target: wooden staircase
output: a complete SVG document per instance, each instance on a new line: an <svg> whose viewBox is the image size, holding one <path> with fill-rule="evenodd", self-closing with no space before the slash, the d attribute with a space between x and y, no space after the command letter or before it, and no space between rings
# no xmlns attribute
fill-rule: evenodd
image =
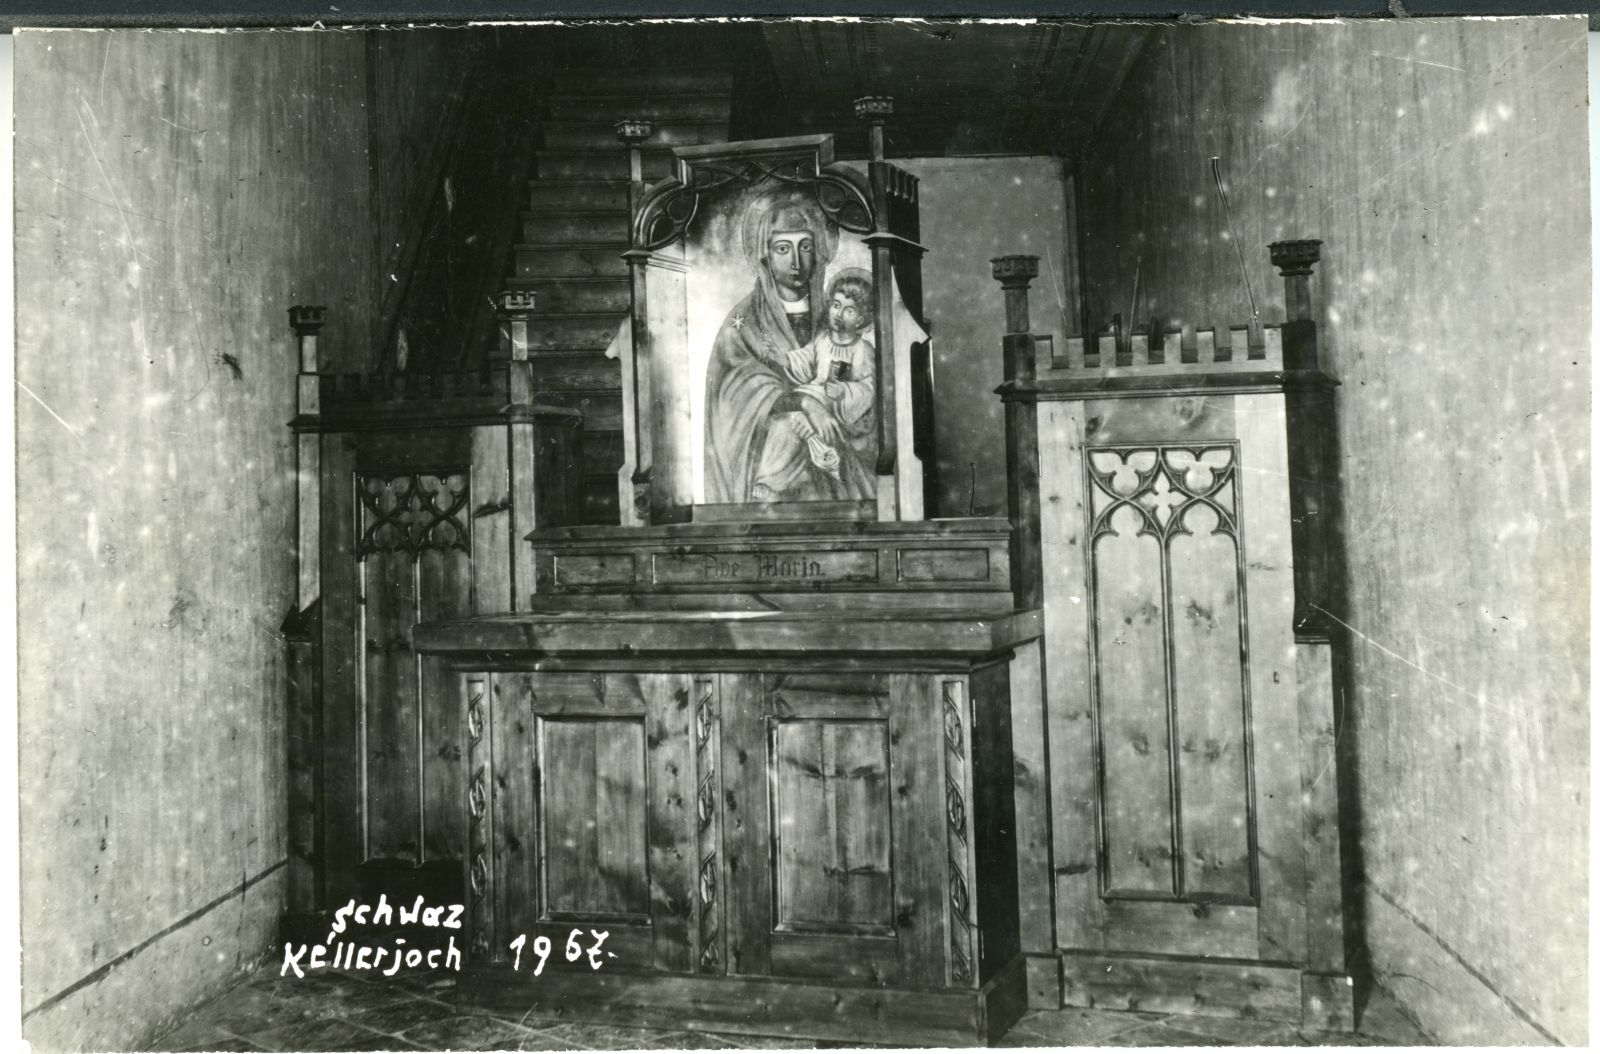
<svg viewBox="0 0 1600 1054"><path fill-rule="evenodd" d="M529 335L542 399L582 410L585 418L581 455L581 523L618 523L617 472L623 461L620 370L605 354L630 309L630 282L622 254L628 246L628 156L614 129L623 118L648 118L655 127L643 150L644 178L650 182L670 174L672 146L727 141L731 78L725 73L668 70L636 71L564 70L549 99L543 146L536 154L536 176L530 181L509 289L534 291L537 304Z"/></svg>

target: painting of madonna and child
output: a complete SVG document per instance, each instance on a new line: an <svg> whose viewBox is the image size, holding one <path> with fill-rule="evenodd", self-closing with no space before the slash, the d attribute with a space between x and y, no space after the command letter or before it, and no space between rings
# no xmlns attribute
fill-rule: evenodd
<svg viewBox="0 0 1600 1054"><path fill-rule="evenodd" d="M858 236L833 224L806 185L766 184L726 197L689 240L689 343L692 376L704 374L704 387L690 394L697 420L696 502L717 505L873 501L876 489L878 360L874 342L875 302L869 254Z"/></svg>

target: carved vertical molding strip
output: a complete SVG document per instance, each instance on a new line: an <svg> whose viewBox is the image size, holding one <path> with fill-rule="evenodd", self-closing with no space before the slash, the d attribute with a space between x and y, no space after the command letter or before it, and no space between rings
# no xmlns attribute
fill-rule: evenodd
<svg viewBox="0 0 1600 1054"><path fill-rule="evenodd" d="M720 859L718 849L721 839L720 800L720 780L715 761L720 755L719 716L717 710L717 680L713 678L695 678L693 685L695 704L694 724L697 792L695 808L697 859L696 890L699 952L697 966L699 973L725 973L725 956L722 949L723 909L720 893Z"/></svg>
<svg viewBox="0 0 1600 1054"><path fill-rule="evenodd" d="M485 680L478 678L465 681L466 705L467 767L470 774L467 784L468 842L468 885L470 948L472 955L486 961L491 958L494 929L493 863L492 856L492 797L491 734Z"/></svg>
<svg viewBox="0 0 1600 1054"><path fill-rule="evenodd" d="M951 985L972 986L976 974L974 944L975 921L971 896L971 815L967 806L969 773L967 746L970 724L966 702L965 682L953 678L941 682L944 735L946 817L948 853L948 895L950 951L948 974Z"/></svg>

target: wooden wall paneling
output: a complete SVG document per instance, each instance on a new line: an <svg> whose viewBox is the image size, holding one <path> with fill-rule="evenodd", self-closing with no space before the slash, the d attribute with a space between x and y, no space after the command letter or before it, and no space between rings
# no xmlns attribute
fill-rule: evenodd
<svg viewBox="0 0 1600 1054"><path fill-rule="evenodd" d="M521 610L537 590L533 553L525 537L537 527L538 507L536 480L537 442L537 426L530 423L517 422L508 425L511 512L510 535L512 549L510 593L511 599L509 610Z"/></svg>
<svg viewBox="0 0 1600 1054"><path fill-rule="evenodd" d="M649 915L649 878L646 804L649 790L645 756L645 730L642 720L613 719L591 722L594 744L596 787L594 806L597 870L590 879L598 902L629 913Z"/></svg>
<svg viewBox="0 0 1600 1054"><path fill-rule="evenodd" d="M1183 896L1225 896L1241 903L1253 899L1252 852L1253 817L1247 760L1249 739L1242 669L1241 584L1243 578L1232 524L1236 517L1236 484L1229 482L1212 496L1226 515L1199 501L1185 506L1179 528L1168 540L1173 706L1177 744L1178 800L1181 806L1180 878ZM1169 472L1189 477L1191 490L1205 491L1236 458L1231 448L1212 448L1192 467L1189 453L1169 450L1164 457Z"/></svg>
<svg viewBox="0 0 1600 1054"><path fill-rule="evenodd" d="M357 893L356 868L361 861L365 837L364 763L362 739L360 639L356 604L358 595L358 565L353 556L356 541L355 450L352 436L332 434L322 436L320 464L322 513L320 527L320 577L323 590L322 610L323 776L325 801L323 904L340 904Z"/></svg>
<svg viewBox="0 0 1600 1054"><path fill-rule="evenodd" d="M884 676L891 700L889 719L892 787L890 810L893 818L895 920L899 960L898 969L901 984L937 988L947 983L948 931L945 902L948 885L947 838L945 828L941 725L925 717L937 704L932 674L895 673Z"/></svg>
<svg viewBox="0 0 1600 1054"><path fill-rule="evenodd" d="M540 883L539 848L545 844L536 795L539 775L534 711L537 675L521 673L497 673L490 676L488 701L489 789L492 798L491 829L492 868L490 872L498 907L497 930L493 936L494 957L498 961L510 956L509 943L517 934L529 932L546 908ZM469 778L469 787L479 781L476 771Z"/></svg>
<svg viewBox="0 0 1600 1054"><path fill-rule="evenodd" d="M723 705L721 767L724 774L723 807L723 843L725 848L727 969L730 974L767 974L771 966L768 937L771 924L771 879L768 812L766 798L766 704L759 673L732 673L721 676Z"/></svg>
<svg viewBox="0 0 1600 1054"><path fill-rule="evenodd" d="M657 968L685 968L677 965L684 948L693 952L688 969L717 975L727 971L726 909L728 886L722 840L721 678L714 674L691 676L688 697L693 714L682 712L692 732L692 741L692 765L672 758L667 766L675 765L686 792L676 796L675 814L652 819L652 838L659 838L663 847L660 859L652 854L652 891L660 891L665 903L652 908L658 931ZM693 902L694 933L692 943L686 934L680 939L668 929L662 917ZM659 789L652 791L652 807L660 809L674 800ZM659 787L669 786L659 770L652 770ZM684 849L668 848L680 837L685 843Z"/></svg>
<svg viewBox="0 0 1600 1054"><path fill-rule="evenodd" d="M508 426L488 425L472 429L471 452L471 613L485 614L517 610L512 563L518 559L531 560L531 551L513 532L510 462L510 432Z"/></svg>
<svg viewBox="0 0 1600 1054"><path fill-rule="evenodd" d="M1018 856L1011 700L1013 689L1010 660L975 669L970 678L973 721L972 754L979 762L974 780L973 820L977 915L983 934L979 949L979 982L987 985L1022 952L1018 912Z"/></svg>
<svg viewBox="0 0 1600 1054"><path fill-rule="evenodd" d="M1108 956L1070 954L1064 957L1064 1004L1068 1007L1254 1018L1279 1021L1298 1021L1300 1008L1300 981L1298 968L1187 960L1140 959Z"/></svg>
<svg viewBox="0 0 1600 1054"><path fill-rule="evenodd" d="M675 522L687 519L694 500L692 455L693 443L689 385L681 363L689 361L687 347L687 282L683 262L656 253L649 262L648 350L650 421L652 430L651 497L651 523Z"/></svg>
<svg viewBox="0 0 1600 1054"><path fill-rule="evenodd" d="M1106 930L1113 935L1116 951L1252 959L1257 957L1258 931L1258 911L1255 907L1178 901L1112 900L1105 905Z"/></svg>
<svg viewBox="0 0 1600 1054"><path fill-rule="evenodd" d="M1027 966L1029 1006L1036 1008L1058 1008L1060 997L1059 965L1054 957L1055 939L1050 818L1050 767L1044 692L1043 640L1018 646L1009 668L1016 845L1016 895L1021 953L1031 957Z"/></svg>
<svg viewBox="0 0 1600 1054"><path fill-rule="evenodd" d="M463 781L458 673L450 669L442 657L423 655L418 658L421 714L420 764L421 790L421 862L459 859L464 849L464 833L458 798ZM419 621L446 620L471 614L472 558L460 549L427 549L417 555Z"/></svg>
<svg viewBox="0 0 1600 1054"><path fill-rule="evenodd" d="M774 943L771 952L773 974L784 977L805 978L836 983L876 987L905 984L902 972L903 959L897 941L884 939L851 941L847 949L835 936L789 933Z"/></svg>
<svg viewBox="0 0 1600 1054"><path fill-rule="evenodd" d="M604 694L609 705L638 705L644 708L646 791L647 912L650 918L651 941L646 960L659 970L688 972L694 969L698 933L692 927L697 918L697 819L695 726L698 680L686 674L639 674L605 673ZM712 895L719 894L717 876L712 875Z"/></svg>
<svg viewBox="0 0 1600 1054"><path fill-rule="evenodd" d="M1303 986L1303 1020L1329 1029L1351 1031L1354 1027L1354 992L1348 977L1341 885L1342 865L1339 825L1336 755L1337 733L1331 645L1325 641L1302 641L1297 644L1297 689L1302 749L1301 764L1306 880L1306 977Z"/></svg>
<svg viewBox="0 0 1600 1054"><path fill-rule="evenodd" d="M1284 402L1282 394L1234 395L1240 461L1239 486L1244 528L1245 598L1253 780L1258 820L1257 853L1260 896L1260 955L1265 959L1304 962L1306 947L1306 863L1301 810L1292 799L1302 779L1297 657L1293 626L1294 589Z"/></svg>
<svg viewBox="0 0 1600 1054"><path fill-rule="evenodd" d="M968 678L954 675L939 675L935 680L942 719L947 857L949 868L946 905L948 937L947 984L952 987L978 988L978 955L977 906L973 891L976 878L976 840L974 834L974 786L972 766L972 713Z"/></svg>
<svg viewBox="0 0 1600 1054"><path fill-rule="evenodd" d="M418 694L418 666L410 637L418 615L417 564L412 554L400 548L387 548L360 556L361 636L364 653L364 676L361 682L365 764L363 788L367 829L362 861L401 859L418 862L421 848L421 719ZM411 478L403 475L390 480L364 475L357 483L386 514L407 492ZM364 532L373 522L372 511L363 505L361 525Z"/></svg>
<svg viewBox="0 0 1600 1054"><path fill-rule="evenodd" d="M1097 848L1099 840L1097 765L1092 699L1090 639L1091 601L1088 581L1086 487L1084 444L1087 405L1077 402L1047 402L1041 408L1041 532L1045 627L1042 641L1046 692L1046 727L1049 746L1053 899L1056 907L1054 941L1061 948L1101 948L1101 910Z"/></svg>
<svg viewBox="0 0 1600 1054"><path fill-rule="evenodd" d="M302 611L316 600L321 594L319 550L321 538L321 505L319 496L321 437L313 432L296 435L297 469L297 604Z"/></svg>
<svg viewBox="0 0 1600 1054"><path fill-rule="evenodd" d="M314 600L307 609L290 613L294 628L285 634L288 641L287 759L287 792L286 839L288 854L286 882L286 910L292 913L312 912L321 909L318 875L321 866L322 806L322 782L321 763L322 733L320 659L320 607ZM307 553L305 562L316 563L315 551Z"/></svg>
<svg viewBox="0 0 1600 1054"><path fill-rule="evenodd" d="M564 974L576 976L580 981L599 978L609 973L626 972L636 977L647 976L651 967L655 938L651 926L596 919L533 921L526 928L507 932L507 942L522 934L526 939L522 949L520 971L511 975L521 980L526 998L521 1010L527 1012L533 991L547 980ZM532 976L532 971L538 964L536 941L541 935L550 941L551 950L539 977ZM574 960L566 960L566 948L570 937L582 953ZM598 944L599 949L592 961L587 952ZM598 971L591 962L599 962Z"/></svg>

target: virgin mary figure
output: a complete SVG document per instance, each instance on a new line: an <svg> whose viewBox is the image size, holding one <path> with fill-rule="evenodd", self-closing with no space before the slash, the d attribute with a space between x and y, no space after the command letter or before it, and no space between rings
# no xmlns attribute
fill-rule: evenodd
<svg viewBox="0 0 1600 1054"><path fill-rule="evenodd" d="M837 227L827 219L811 195L801 188L783 188L753 201L741 223L741 248L756 278L752 290L732 308L716 335L706 373L705 498L712 503L871 497L874 491L873 466L861 453L827 402L799 390L790 371L791 354L809 344L826 323L823 277L838 244ZM819 456L819 469L782 494L773 494L756 481L770 427L779 417L795 420L798 414L799 427L813 436L813 448L838 454L838 463L823 468L827 458Z"/></svg>

